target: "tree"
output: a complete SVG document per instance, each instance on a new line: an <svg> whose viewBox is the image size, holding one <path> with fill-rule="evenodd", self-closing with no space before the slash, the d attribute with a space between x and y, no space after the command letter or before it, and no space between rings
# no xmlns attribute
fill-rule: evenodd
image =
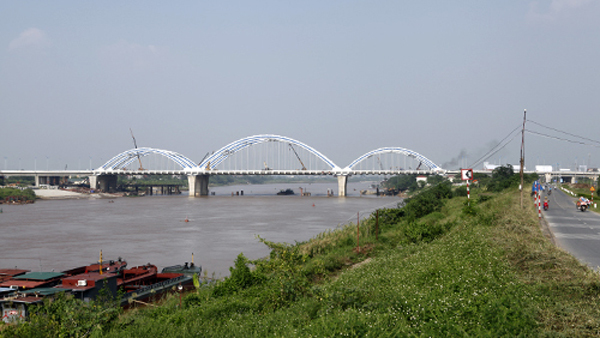
<svg viewBox="0 0 600 338"><path fill-rule="evenodd" d="M384 182L384 187L396 189L401 191L410 190L418 190L418 185L416 181L416 175L398 175L391 178Z"/></svg>

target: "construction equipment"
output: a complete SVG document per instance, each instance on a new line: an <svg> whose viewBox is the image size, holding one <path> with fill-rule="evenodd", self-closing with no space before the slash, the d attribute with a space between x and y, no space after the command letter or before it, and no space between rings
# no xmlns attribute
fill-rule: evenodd
<svg viewBox="0 0 600 338"><path fill-rule="evenodd" d="M384 169L379 156L377 156L377 160L381 171L384 171ZM384 175L384 181L387 181L387 178L385 174Z"/></svg>
<svg viewBox="0 0 600 338"><path fill-rule="evenodd" d="M198 165L200 165L210 154L210 152L207 152L203 159L200 161Z"/></svg>
<svg viewBox="0 0 600 338"><path fill-rule="evenodd" d="M145 170L142 165L141 159L139 153L140 152L136 152L137 158L138 158L139 166L139 170ZM136 140L133 133L131 127L130 130L134 145L134 146L137 151L137 145Z"/></svg>
<svg viewBox="0 0 600 338"><path fill-rule="evenodd" d="M302 170L307 170L307 169L303 163L300 157L291 143L289 143L289 145L292 150L296 156L302 166Z"/></svg>

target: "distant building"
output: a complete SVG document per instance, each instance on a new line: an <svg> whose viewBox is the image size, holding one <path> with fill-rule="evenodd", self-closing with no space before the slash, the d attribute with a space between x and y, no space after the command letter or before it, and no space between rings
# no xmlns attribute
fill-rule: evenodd
<svg viewBox="0 0 600 338"><path fill-rule="evenodd" d="M536 165L535 167L535 171L539 173L544 173L551 172L553 171L553 167L550 165Z"/></svg>
<svg viewBox="0 0 600 338"><path fill-rule="evenodd" d="M492 164L488 162L484 162L483 165L483 170L487 170L492 171L497 168L501 166L501 165ZM513 167L513 171L518 172L516 171L520 171L520 165L510 165ZM504 164L505 167L508 164ZM526 167L523 169L526 170Z"/></svg>
<svg viewBox="0 0 600 338"><path fill-rule="evenodd" d="M483 170L487 170L491 171L498 167L499 167L499 165L491 164L488 162L484 162L483 165Z"/></svg>

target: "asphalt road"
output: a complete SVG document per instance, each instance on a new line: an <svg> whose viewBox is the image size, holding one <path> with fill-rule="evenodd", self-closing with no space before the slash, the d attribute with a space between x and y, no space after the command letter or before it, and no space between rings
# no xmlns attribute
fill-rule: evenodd
<svg viewBox="0 0 600 338"><path fill-rule="evenodd" d="M577 199L557 189L552 189L551 195L542 194L548 197L549 203L549 210L545 211L542 208L542 212L559 246L573 255L581 262L596 270L600 270L600 215L592 211L586 210L584 213L577 209L575 203ZM542 205L543 207L543 197L542 198Z"/></svg>

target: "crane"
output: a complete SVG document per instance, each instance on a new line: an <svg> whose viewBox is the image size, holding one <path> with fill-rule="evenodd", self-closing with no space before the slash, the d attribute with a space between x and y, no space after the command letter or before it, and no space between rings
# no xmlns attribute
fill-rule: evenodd
<svg viewBox="0 0 600 338"><path fill-rule="evenodd" d="M377 160L381 171L385 171L384 170L383 166L380 160L380 158L378 155ZM387 181L387 177L384 173L384 181Z"/></svg>
<svg viewBox="0 0 600 338"><path fill-rule="evenodd" d="M293 146L292 145L290 142L289 145L292 150L296 156L302 166L302 170L307 170L307 169L303 163L300 157Z"/></svg>
<svg viewBox="0 0 600 338"><path fill-rule="evenodd" d="M144 170L143 166L142 165L141 159L139 155L139 152L136 152L137 158L138 158L139 166L139 170ZM136 140L133 133L131 127L130 130L134 145L134 146L137 151L137 145Z"/></svg>

